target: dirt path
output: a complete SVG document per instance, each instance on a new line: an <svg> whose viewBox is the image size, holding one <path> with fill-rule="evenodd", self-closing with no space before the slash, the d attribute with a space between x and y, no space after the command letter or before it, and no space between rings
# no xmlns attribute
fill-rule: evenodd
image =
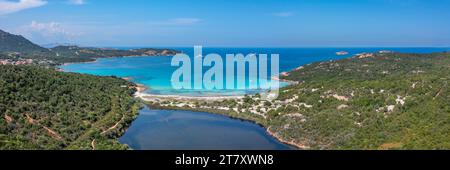
<svg viewBox="0 0 450 170"><path fill-rule="evenodd" d="M445 82L445 85L441 87L437 94L434 96L433 100L434 100L442 93L443 89L447 87L447 82Z"/></svg>
<svg viewBox="0 0 450 170"><path fill-rule="evenodd" d="M37 121L30 116L29 114L25 114L25 115L27 119L28 123L35 125L40 126L47 131L50 136L55 139L58 140L62 141L63 139L58 133L48 127L42 125Z"/></svg>
<svg viewBox="0 0 450 170"><path fill-rule="evenodd" d="M125 115L122 115L122 118L117 122L116 123L116 124L106 130L102 132L101 131L101 135L102 135L116 128L120 123L121 122L122 122L125 117Z"/></svg>
<svg viewBox="0 0 450 170"><path fill-rule="evenodd" d="M11 117L6 114L4 115L4 119L5 119L7 123L9 123L13 121L13 118Z"/></svg>
<svg viewBox="0 0 450 170"><path fill-rule="evenodd" d="M55 139L60 140L64 139L57 133L51 129L45 126L41 126L46 130L47 130L47 131L50 135L51 136Z"/></svg>
<svg viewBox="0 0 450 170"><path fill-rule="evenodd" d="M95 143L95 139L93 139L91 143L92 150L96 150Z"/></svg>

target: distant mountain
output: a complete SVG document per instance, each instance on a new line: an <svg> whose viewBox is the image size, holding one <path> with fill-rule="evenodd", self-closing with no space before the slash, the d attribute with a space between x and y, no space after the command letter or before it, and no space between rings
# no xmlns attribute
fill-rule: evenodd
<svg viewBox="0 0 450 170"><path fill-rule="evenodd" d="M4 31L0 30L0 52L3 53L25 53L29 54L34 53L47 53L50 51L49 50L33 43L22 36L20 35L16 35L8 33Z"/></svg>
<svg viewBox="0 0 450 170"><path fill-rule="evenodd" d="M45 48L35 44L20 35L16 35L0 30L0 59L11 59L15 60L26 59L33 59L34 63L38 63L47 65L51 64L51 65L69 62L80 62L93 61L97 58L132 56L172 56L181 52L171 49L163 49L143 48L139 49L123 50L108 48L81 47L73 45L62 44L48 44L49 47L54 46L51 48Z"/></svg>
<svg viewBox="0 0 450 170"><path fill-rule="evenodd" d="M40 46L47 48L53 48L59 46L76 46L76 44L66 43L50 43L48 44L40 44Z"/></svg>
<svg viewBox="0 0 450 170"><path fill-rule="evenodd" d="M181 52L174 50L166 49L162 49L144 48L138 49L122 50L110 48L96 48L90 47L68 46L58 46L50 49L52 52L56 53L57 56L81 58L104 58L111 57L134 56L171 56L175 55Z"/></svg>

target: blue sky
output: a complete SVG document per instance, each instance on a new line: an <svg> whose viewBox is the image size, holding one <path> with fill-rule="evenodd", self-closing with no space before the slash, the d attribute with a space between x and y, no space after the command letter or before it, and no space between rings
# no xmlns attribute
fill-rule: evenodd
<svg viewBox="0 0 450 170"><path fill-rule="evenodd" d="M418 46L450 46L450 0L257 0L107 0L0 0L0 29L17 34L21 34L39 44L56 43L70 43L88 46L186 46L200 45L209 46L256 47L282 47L379 46L387 47Z"/></svg>

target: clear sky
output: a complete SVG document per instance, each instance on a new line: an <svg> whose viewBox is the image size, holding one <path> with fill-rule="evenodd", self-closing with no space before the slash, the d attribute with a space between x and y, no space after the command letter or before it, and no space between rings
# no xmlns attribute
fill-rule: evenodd
<svg viewBox="0 0 450 170"><path fill-rule="evenodd" d="M305 47L356 46L450 46L450 0L0 0L0 29L17 34L21 34L39 44L56 43L70 43L88 46L183 46L187 47L195 45L214 46L253 47Z"/></svg>

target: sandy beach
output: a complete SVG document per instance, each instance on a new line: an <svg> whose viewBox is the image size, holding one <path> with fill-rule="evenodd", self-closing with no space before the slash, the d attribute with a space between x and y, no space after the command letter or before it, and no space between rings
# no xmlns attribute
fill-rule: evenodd
<svg viewBox="0 0 450 170"><path fill-rule="evenodd" d="M243 96L191 96L171 95L160 95L143 93L142 90L140 93L138 89L138 92L135 93L135 97L139 98L145 101L151 101L165 99L187 100L197 100L218 101L230 99L241 99L245 97Z"/></svg>
<svg viewBox="0 0 450 170"><path fill-rule="evenodd" d="M148 89L150 89L148 87L142 84L135 84L138 86L134 87L137 89L137 92L133 95L137 98L139 98L145 101L153 101L173 99L180 100L190 100L211 101L219 101L231 99L241 99L245 97L244 95L227 95L219 96L221 95L211 96L192 96L174 95L170 95L150 94L144 92ZM272 76L272 80L281 81L289 83L290 85L294 84L298 84L298 82L281 79ZM131 77L123 77L122 79L129 81L133 80L132 79Z"/></svg>

